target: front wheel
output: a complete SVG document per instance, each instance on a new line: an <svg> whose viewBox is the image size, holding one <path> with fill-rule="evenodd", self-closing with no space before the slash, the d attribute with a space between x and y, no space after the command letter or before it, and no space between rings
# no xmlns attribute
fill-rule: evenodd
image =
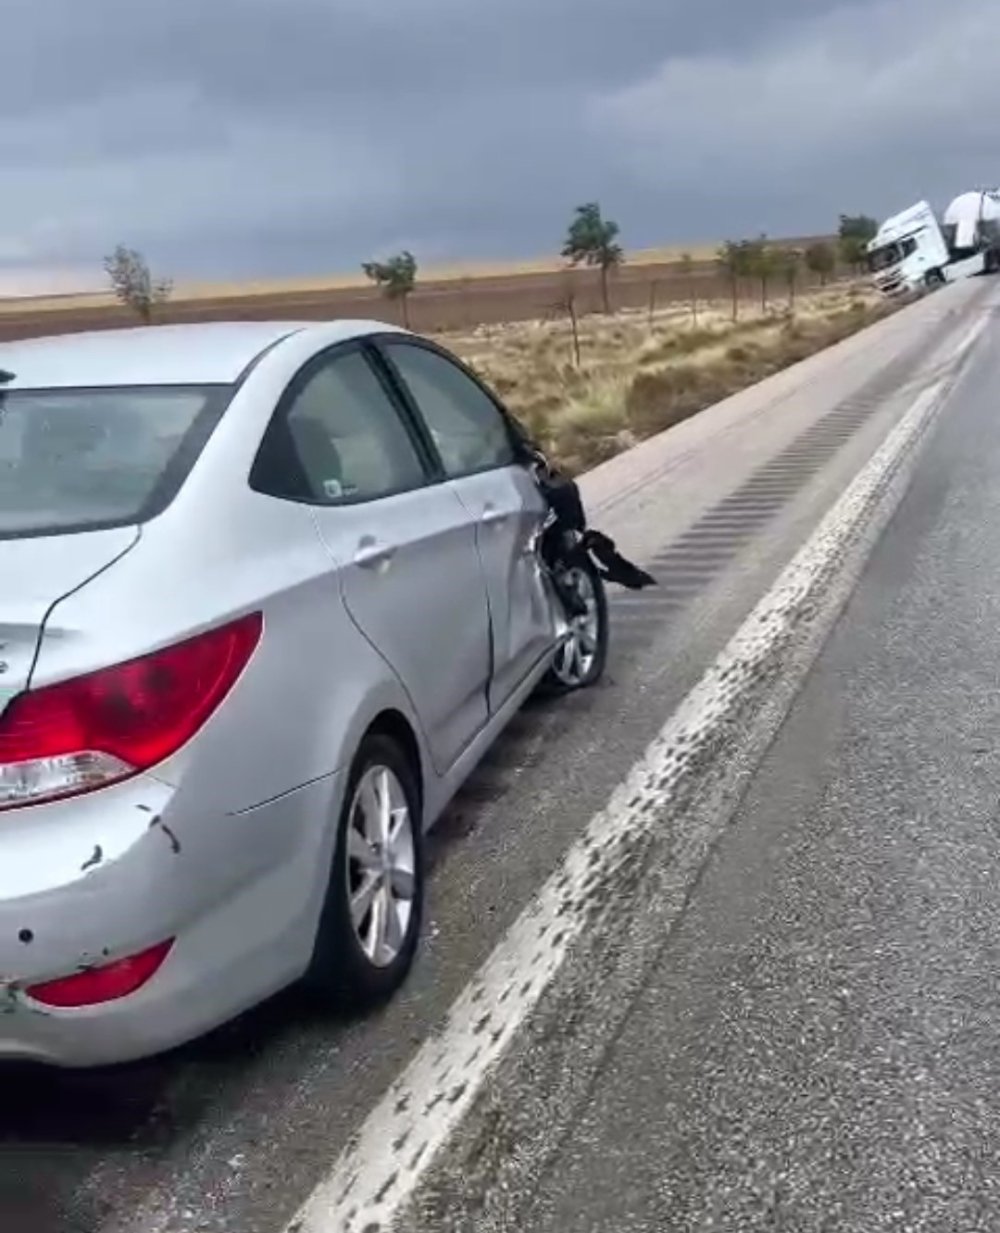
<svg viewBox="0 0 1000 1233"><path fill-rule="evenodd" d="M419 938L423 893L421 799L413 766L397 742L376 733L364 739L351 770L341 814L328 888L309 970L305 978L306 988L324 1004L347 1010L365 1010L386 1001L403 982L413 962Z"/></svg>
<svg viewBox="0 0 1000 1233"><path fill-rule="evenodd" d="M577 602L574 606L578 611L568 617L569 628L544 680L545 687L552 692L565 693L588 687L596 683L604 673L608 653L609 627L606 593L603 580L594 565L588 560L559 570L559 586L572 594Z"/></svg>

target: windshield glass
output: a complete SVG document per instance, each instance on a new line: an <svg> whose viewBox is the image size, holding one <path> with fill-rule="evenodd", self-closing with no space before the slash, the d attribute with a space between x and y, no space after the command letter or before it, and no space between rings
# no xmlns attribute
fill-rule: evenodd
<svg viewBox="0 0 1000 1233"><path fill-rule="evenodd" d="M917 244L916 240L911 237L899 242L893 242L878 248L869 253L868 258L869 269L873 272L887 269L897 264L916 250Z"/></svg>
<svg viewBox="0 0 1000 1233"><path fill-rule="evenodd" d="M161 511L176 493L218 419L226 394L217 387L147 387L131 388L0 391L0 538L86 530L143 521Z"/></svg>

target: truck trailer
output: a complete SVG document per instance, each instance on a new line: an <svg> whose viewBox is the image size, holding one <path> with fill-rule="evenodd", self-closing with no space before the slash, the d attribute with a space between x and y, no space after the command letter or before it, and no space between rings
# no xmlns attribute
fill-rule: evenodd
<svg viewBox="0 0 1000 1233"><path fill-rule="evenodd" d="M953 263L968 261L978 257L981 273L995 273L1000 271L1000 190L993 189L962 193L950 203L942 218L942 232Z"/></svg>

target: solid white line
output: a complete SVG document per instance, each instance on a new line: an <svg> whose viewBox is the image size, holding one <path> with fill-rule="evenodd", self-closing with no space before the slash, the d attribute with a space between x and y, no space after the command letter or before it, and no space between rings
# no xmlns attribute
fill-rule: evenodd
<svg viewBox="0 0 1000 1233"><path fill-rule="evenodd" d="M358 1233L389 1228L526 1019L561 968L575 939L583 933L596 892L641 835L660 825L691 760L711 742L720 725L753 686L757 672L783 645L796 621L831 573L884 487L934 415L944 390L943 380L922 392L671 718L564 859L454 1003L441 1030L424 1043L287 1228L285 1233ZM974 342L986 321L981 321L954 351L956 363Z"/></svg>

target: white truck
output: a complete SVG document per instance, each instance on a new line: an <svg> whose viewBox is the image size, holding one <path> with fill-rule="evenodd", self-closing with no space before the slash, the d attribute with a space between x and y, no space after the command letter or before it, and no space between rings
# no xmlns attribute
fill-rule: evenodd
<svg viewBox="0 0 1000 1233"><path fill-rule="evenodd" d="M942 231L953 263L970 263L970 272L997 273L1000 269L1000 189L966 192L955 198L946 209L942 221Z"/></svg>
<svg viewBox="0 0 1000 1233"><path fill-rule="evenodd" d="M877 289L887 295L896 295L941 284L949 280L947 270L951 260L951 254L934 211L926 201L922 201L885 220L867 247L868 266Z"/></svg>

